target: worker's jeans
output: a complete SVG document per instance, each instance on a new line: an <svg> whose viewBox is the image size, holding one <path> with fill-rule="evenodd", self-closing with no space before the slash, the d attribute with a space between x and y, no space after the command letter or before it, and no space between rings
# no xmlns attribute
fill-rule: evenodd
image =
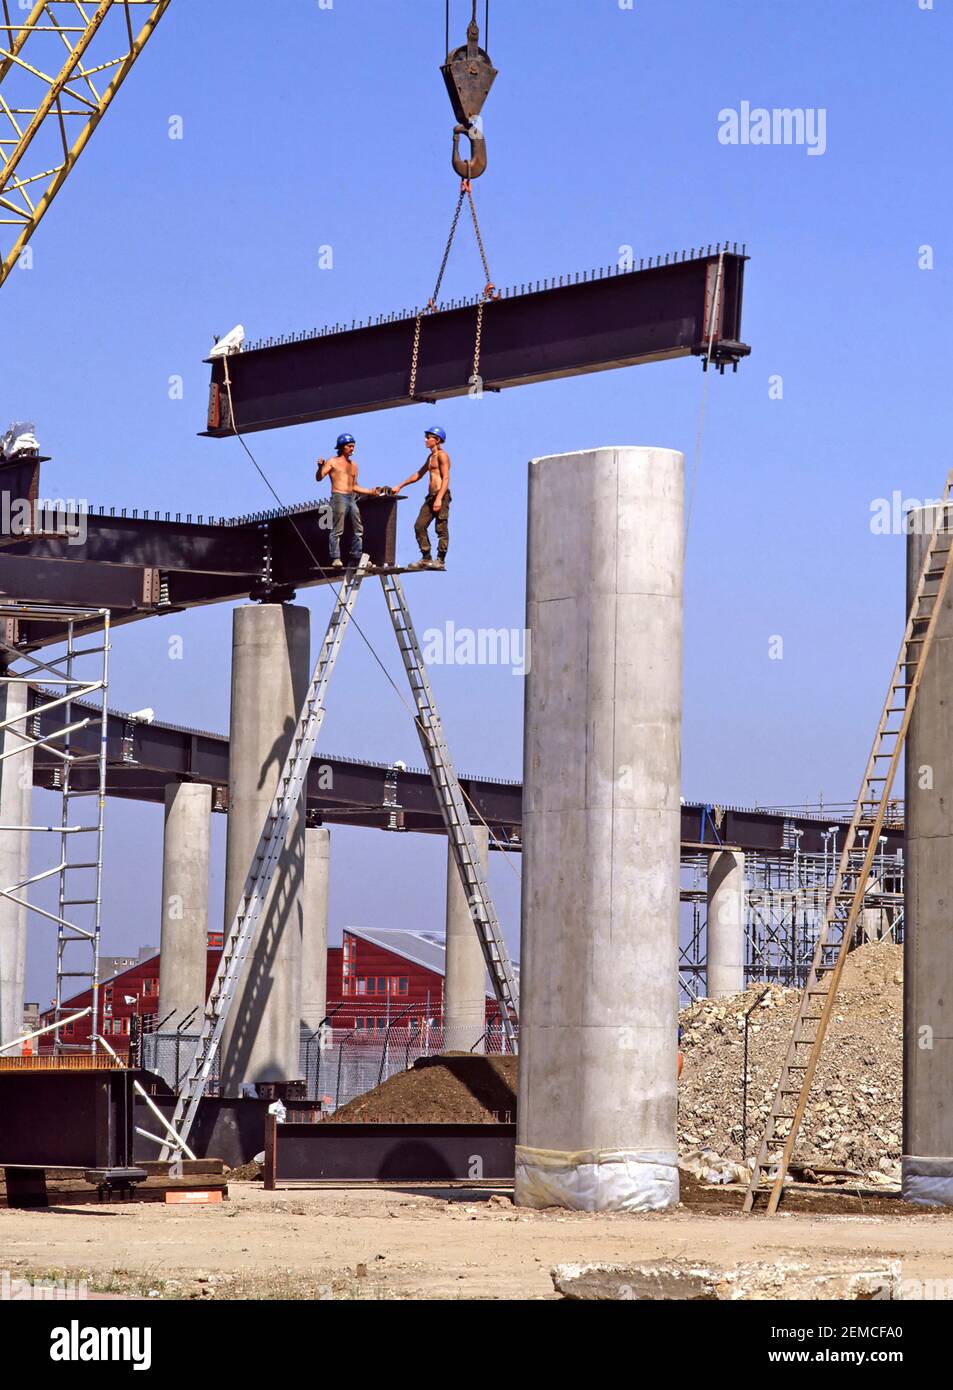
<svg viewBox="0 0 953 1390"><path fill-rule="evenodd" d="M438 557L445 558L449 545L448 519L451 496L449 491L444 496L440 510L435 512L433 508L434 494L428 494L422 506L415 523L415 535L423 558L429 559L431 552L430 538L428 533L430 525L435 521L438 544Z"/></svg>
<svg viewBox="0 0 953 1390"><path fill-rule="evenodd" d="M340 546L346 520L350 518L352 530L352 537L349 558L349 563L355 565L359 563L363 547L363 527L356 495L334 492L331 497L332 529L329 541L331 562L340 558Z"/></svg>

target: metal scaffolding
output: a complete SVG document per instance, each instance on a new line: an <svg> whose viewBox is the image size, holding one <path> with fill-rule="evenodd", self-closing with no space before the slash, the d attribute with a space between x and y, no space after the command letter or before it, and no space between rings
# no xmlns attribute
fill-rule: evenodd
<svg viewBox="0 0 953 1390"><path fill-rule="evenodd" d="M60 813L47 824L37 823L36 816L21 824L0 826L1 832L18 831L32 844L37 837L51 837L55 848L53 865L34 870L24 854L25 871L13 884L0 884L0 895L55 925L57 934L54 1021L58 1022L68 1010L64 1001L77 992L76 979L89 982L93 1020L98 1020L98 973L102 907L103 840L107 769L109 610L0 602L0 688L5 698L0 761L27 753L32 761L38 754L55 764L51 789L60 795ZM64 631L63 644L44 650L43 657L17 649L18 629L22 622L55 624ZM91 727L99 733L91 749L88 738L78 745L76 736ZM56 903L55 912L31 897L31 888ZM54 1050L63 1049L59 1026L53 1032ZM83 701L79 716L74 719L74 702ZM99 631L88 634L91 622ZM92 1050L97 1050L94 1026Z"/></svg>
<svg viewBox="0 0 953 1390"><path fill-rule="evenodd" d="M822 833L823 852L806 854L798 849L800 833L792 824L790 853L766 854L748 852L745 856L745 984L772 983L801 989L807 977L838 861L837 839L845 827L832 825ZM686 854L682 860L679 980L682 1002L704 997L707 989L707 888L708 856L704 851ZM899 943L903 941L903 888L904 864L901 852L888 853L883 835L859 929L858 942L888 938ZM860 865L865 853L863 845L851 855Z"/></svg>

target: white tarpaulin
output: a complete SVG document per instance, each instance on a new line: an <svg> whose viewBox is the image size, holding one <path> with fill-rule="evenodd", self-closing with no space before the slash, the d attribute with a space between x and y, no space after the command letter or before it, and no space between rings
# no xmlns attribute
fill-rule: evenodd
<svg viewBox="0 0 953 1390"><path fill-rule="evenodd" d="M561 1152L517 1146L515 1193L517 1205L541 1208L556 1206L585 1211L626 1211L635 1212L661 1209L679 1203L679 1179L676 1153L624 1150Z"/></svg>
<svg viewBox="0 0 953 1390"><path fill-rule="evenodd" d="M0 438L0 458L10 460L20 453L38 451L39 446L35 433L35 426L33 422L24 422L15 421Z"/></svg>

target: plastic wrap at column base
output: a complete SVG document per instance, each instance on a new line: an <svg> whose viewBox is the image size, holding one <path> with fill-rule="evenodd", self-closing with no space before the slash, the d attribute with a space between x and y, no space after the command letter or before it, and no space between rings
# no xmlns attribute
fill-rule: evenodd
<svg viewBox="0 0 953 1390"><path fill-rule="evenodd" d="M539 1149L516 1145L515 1198L517 1205L538 1208L557 1206L580 1211L627 1211L636 1212L663 1209L679 1202L679 1178L676 1152L617 1150L564 1152Z"/></svg>
<svg viewBox="0 0 953 1390"><path fill-rule="evenodd" d="M904 1201L925 1205L953 1206L953 1158L925 1157L903 1155L901 1161L901 1196Z"/></svg>

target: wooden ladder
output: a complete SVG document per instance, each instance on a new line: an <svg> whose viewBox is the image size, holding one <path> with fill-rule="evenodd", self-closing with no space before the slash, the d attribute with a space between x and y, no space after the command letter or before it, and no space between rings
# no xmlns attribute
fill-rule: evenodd
<svg viewBox="0 0 953 1390"><path fill-rule="evenodd" d="M934 525L869 759L837 868L780 1078L745 1198L743 1210L751 1213L764 1180L772 1182L766 1213L776 1212L798 1133L802 1123L840 979L861 912L893 782L951 574L950 494L953 483L953 470L947 477L942 502L935 510ZM851 863L857 832L868 832L862 864ZM784 1148L779 1163L771 1163L768 1156L784 1137Z"/></svg>

